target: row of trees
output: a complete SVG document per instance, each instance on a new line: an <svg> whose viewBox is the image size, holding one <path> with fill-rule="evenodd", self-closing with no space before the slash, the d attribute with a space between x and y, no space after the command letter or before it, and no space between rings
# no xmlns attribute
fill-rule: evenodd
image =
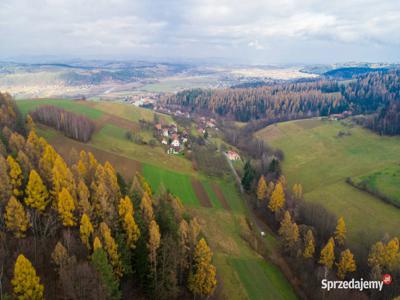
<svg viewBox="0 0 400 300"><path fill-rule="evenodd" d="M317 298L321 297L319 286L322 278L327 278L333 280L337 279L341 280L355 278L361 278L381 281L383 274L389 273L394 278L400 278L400 247L398 237L390 238L386 236L381 240L371 246L369 252L365 254L359 249L355 249L356 253L349 249L347 241L347 231L344 217L333 218L334 223L322 219L333 219L330 215L322 210L315 209L315 205L308 206L302 199L303 191L301 184L295 184L289 192L285 178L281 176L276 182L267 182L264 176L260 176L254 192L258 208L263 210L266 217L266 222L276 229L281 239L282 251L303 280L303 284L310 297ZM380 299L391 299L399 295L400 289L396 286L389 286L384 289L382 293L378 294L370 291L370 297ZM319 220L315 222L310 222L311 218L305 216L305 214L314 214ZM343 294L339 297L361 297L361 295L351 295L349 291L347 295Z"/></svg>
<svg viewBox="0 0 400 300"><path fill-rule="evenodd" d="M138 296L165 299L185 297L191 293L203 297L211 295L217 286L216 270L212 263L212 253L201 233L198 221L186 213L180 200L161 187L157 196L153 195L152 189L140 174L135 175L131 184L127 185L108 162L101 165L91 153L81 152L78 158L68 165L52 146L43 139L37 136L33 128L27 137L3 126L1 133L7 143L0 143L2 151L0 158L0 269L4 270L0 279L0 293L6 292L19 299L118 299ZM34 128L34 124L29 121L29 126Z"/></svg>
<svg viewBox="0 0 400 300"><path fill-rule="evenodd" d="M95 130L95 126L94 122L85 116L76 114L72 112L67 111L61 108L51 105L45 105L38 108L30 113L30 114L34 121L38 122L54 128L58 130L63 132L66 136L82 142L88 142Z"/></svg>

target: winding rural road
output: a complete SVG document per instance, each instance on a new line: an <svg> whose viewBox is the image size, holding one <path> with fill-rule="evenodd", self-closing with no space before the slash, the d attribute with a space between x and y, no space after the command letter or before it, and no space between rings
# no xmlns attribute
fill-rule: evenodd
<svg viewBox="0 0 400 300"><path fill-rule="evenodd" d="M234 167L231 160L230 161L225 152L223 152L224 155L238 184L239 188L248 211L247 215L252 226L255 226L256 234L260 234L263 232L273 236L276 240L277 239L276 235L262 219L262 215L257 214L253 206L250 202L248 197L244 194L244 189L242 185L241 180ZM278 249L273 249L269 247L272 251L269 255L269 261L276 265L279 268L286 278L291 284L297 295L301 299L307 299L306 295L301 288L299 279L293 273L283 256L279 253ZM266 238L262 238L262 240L266 245L267 241Z"/></svg>

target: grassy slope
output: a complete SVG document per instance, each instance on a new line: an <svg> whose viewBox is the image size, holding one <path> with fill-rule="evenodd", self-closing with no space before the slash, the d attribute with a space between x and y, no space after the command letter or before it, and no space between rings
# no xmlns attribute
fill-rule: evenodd
<svg viewBox="0 0 400 300"><path fill-rule="evenodd" d="M84 102L79 101L59 99L45 99L43 100L18 100L17 103L22 113L25 114L32 110L34 110L38 107L44 105L52 105L63 108L63 109L84 115L92 119L96 119L100 118L103 114L103 112L94 108L81 104Z"/></svg>
<svg viewBox="0 0 400 300"><path fill-rule="evenodd" d="M386 197L394 203L400 204L400 164L395 164L397 165L390 166L378 171L375 171L365 175L354 177L352 179L355 184L359 184L361 183L366 185L368 189Z"/></svg>
<svg viewBox="0 0 400 300"><path fill-rule="evenodd" d="M247 243L241 238L242 234L249 231L248 226L246 222L244 213L235 213L224 210L217 209L198 208L190 210L192 215L195 215L199 220L204 233L214 252L214 262L217 268L219 276L223 279L223 285L222 298L225 299L297 299L291 287L280 271L273 265L266 261L251 249Z"/></svg>
<svg viewBox="0 0 400 300"><path fill-rule="evenodd" d="M99 132L94 135L90 143L94 146L114 153L146 163L155 164L160 167L176 171L190 174L194 174L192 167L190 162L184 158L179 156L168 155L162 147L152 147L145 145L138 145L126 139L125 135L126 130L107 123Z"/></svg>
<svg viewBox="0 0 400 300"><path fill-rule="evenodd" d="M349 128L340 123L313 119L282 123L270 126L258 132L257 136L261 137L274 146L283 150L285 154L283 169L291 186L294 182L299 182L303 185L306 200L320 203L339 216L344 216L348 226L349 236L354 242L361 242L361 231L367 232L370 240L377 240L386 232L394 235L400 233L400 210L395 208L368 194L358 190L344 182L347 177L357 176L374 171L398 162L400 150L400 138L386 137L381 137L359 127ZM337 137L338 131L347 131L352 132L350 136Z"/></svg>
<svg viewBox="0 0 400 300"><path fill-rule="evenodd" d="M152 121L154 117L154 112L150 110L122 103L110 102L92 102L87 101L87 105L103 112L110 113L117 116L128 120L133 122L137 122L142 119L148 121ZM161 120L168 123L174 122L173 121L172 117L164 114L157 113Z"/></svg>
<svg viewBox="0 0 400 300"><path fill-rule="evenodd" d="M190 164L183 158L168 155L160 148L151 148L147 146L140 146L126 140L124 136L126 130L110 124L104 124L101 130L94 135L93 139L88 145L102 150L112 156L116 154L132 159L142 161L142 173L148 180L156 191L161 182L174 193L181 198L193 214L199 217L203 229L215 253L214 260L223 283L222 293L224 298L229 299L292 299L296 298L290 286L279 270L256 254L241 237L242 232L246 229L245 215L246 211L233 180L228 179L216 181L233 211L227 211L223 209L211 186L213 179L205 177L193 171ZM109 104L104 106L98 103L94 106L88 103L71 102L67 100L55 100L50 102L43 100L49 104L54 104L70 110L86 114L90 117L94 118L99 110L114 114L114 106ZM203 185L213 204L214 209L200 207L190 181L191 176L198 178ZM63 137L59 132L45 127L40 127L39 134L47 136L50 140L60 138L66 143L70 140ZM25 113L38 103L32 104L33 101L23 101L18 103ZM133 121L143 118L142 111L135 116L128 115L124 116ZM125 113L122 107L115 112L121 118ZM146 116L150 120L153 116Z"/></svg>
<svg viewBox="0 0 400 300"><path fill-rule="evenodd" d="M144 164L142 168L143 175L149 182L155 191L159 191L158 190L161 184L162 184L173 193L179 197L185 205L189 205L200 206L199 201L196 196L192 187L191 182L191 177L181 173L173 172L169 170L160 168L157 166L146 164Z"/></svg>

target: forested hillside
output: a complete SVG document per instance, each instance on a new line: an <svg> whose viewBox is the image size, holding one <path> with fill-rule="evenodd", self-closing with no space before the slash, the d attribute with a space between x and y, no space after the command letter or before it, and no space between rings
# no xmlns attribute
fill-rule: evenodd
<svg viewBox="0 0 400 300"><path fill-rule="evenodd" d="M400 93L400 70L387 72L374 72L361 75L349 82L341 82L333 80L323 80L314 82L296 83L284 83L271 86L266 86L251 88L243 88L212 90L188 90L169 97L164 101L171 106L181 106L192 111L204 110L222 116L228 117L238 121L246 121L262 119L278 121L329 115L343 112L349 110L356 114L376 114L362 120L362 124L367 127L382 134L387 134L391 135L400 133L399 111Z"/></svg>
<svg viewBox="0 0 400 300"><path fill-rule="evenodd" d="M216 269L212 263L212 253L201 233L198 221L185 212L180 200L165 190L159 191L156 197L147 181L139 174L135 175L132 184L126 184L110 163L100 164L92 154L82 151L77 159L68 165L47 141L36 134L35 125L30 118L24 120L9 95L0 94L0 271L0 286L3 299L53 299L108 299L155 298L159 299L190 298L194 295L203 297L211 295L217 286Z"/></svg>
<svg viewBox="0 0 400 300"><path fill-rule="evenodd" d="M239 121L248 121L253 119L282 117L283 118L291 118L308 117L322 115L326 115L342 111L346 108L346 104L342 96L338 92L338 85L334 82L322 82L286 84L253 88L244 88L217 90L190 90L181 92L166 99L166 103L170 105L180 105L188 107L193 110L198 109L208 110L219 115L231 117Z"/></svg>

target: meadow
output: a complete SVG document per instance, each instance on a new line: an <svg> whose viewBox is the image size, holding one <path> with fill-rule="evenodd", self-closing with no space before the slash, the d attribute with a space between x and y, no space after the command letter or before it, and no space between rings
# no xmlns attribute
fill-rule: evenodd
<svg viewBox="0 0 400 300"><path fill-rule="evenodd" d="M63 99L42 99L38 100L18 100L17 102L18 106L23 114L27 114L28 112L36 109L37 107L45 105L53 105L64 109L68 111L74 112L79 114L84 115L91 119L96 119L100 118L103 114L103 112L97 109L84 105L84 101L79 101Z"/></svg>
<svg viewBox="0 0 400 300"><path fill-rule="evenodd" d="M256 253L243 238L243 234L249 234L250 230L246 221L247 210L235 184L234 179L229 176L222 178L208 177L194 170L189 160L181 156L167 155L162 147L151 147L147 145L138 145L126 139L125 134L127 127L137 128L137 120L144 118L151 121L154 117L153 112L122 104L81 102L64 100L17 101L24 114L42 104L49 104L58 106L68 110L83 114L95 120L98 125L98 129L93 136L91 141L85 144L70 139L53 129L41 125L37 126L38 134L47 138L68 161L72 149L91 151L101 162L110 161L121 174L129 181L136 172L140 172L149 182L156 193L162 185L180 198L189 212L198 218L204 234L211 246L214 253L214 262L217 268L221 288L217 292L223 299L296 299L296 295L288 282L279 269ZM196 192L196 186L203 188L203 195L209 199L210 206L206 208ZM276 247L275 237L269 236L267 242L271 247ZM160 116L167 121L169 117ZM127 123L116 118L123 118Z"/></svg>
<svg viewBox="0 0 400 300"><path fill-rule="evenodd" d="M395 206L400 207L400 164L396 164L377 171L375 171L364 175L351 178L352 182L357 186L370 192L377 195L379 197L383 198L390 203L393 203Z"/></svg>
<svg viewBox="0 0 400 300"><path fill-rule="evenodd" d="M295 183L302 183L304 190L305 200L319 203L338 216L344 216L347 225L350 241L354 243L365 243L366 236L372 242L382 238L385 233L397 236L400 232L400 210L386 203L370 194L360 190L345 182L348 177L362 176L399 163L400 138L394 137L379 136L371 132L347 122L333 121L318 119L311 119L281 123L269 126L257 132L256 136L263 139L273 146L282 149L285 155L283 170L290 187Z"/></svg>

